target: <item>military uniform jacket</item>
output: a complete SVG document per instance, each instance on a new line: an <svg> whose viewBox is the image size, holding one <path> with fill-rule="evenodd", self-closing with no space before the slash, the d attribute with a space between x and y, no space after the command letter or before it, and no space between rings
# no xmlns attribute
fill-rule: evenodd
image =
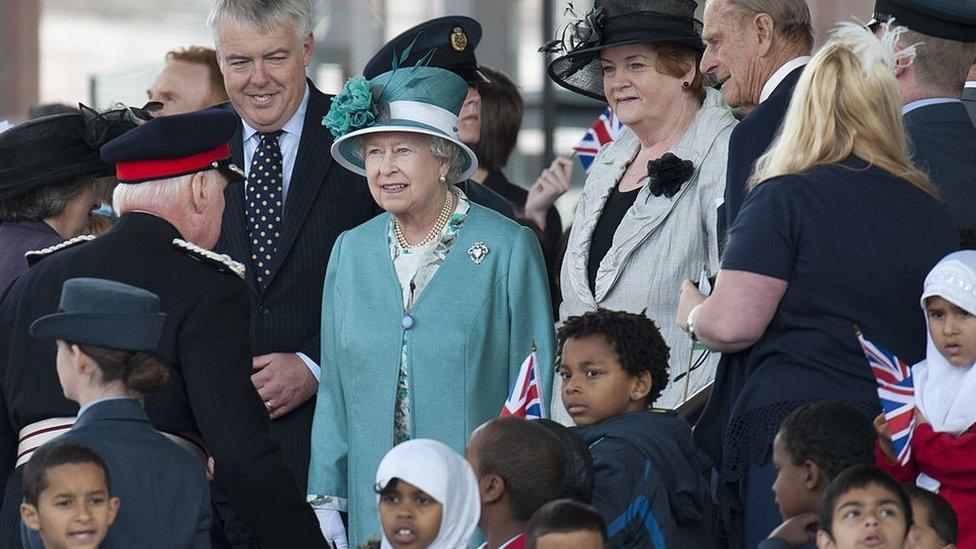
<svg viewBox="0 0 976 549"><path fill-rule="evenodd" d="M126 213L109 234L45 258L14 283L0 304L0 404L0 470L5 475L14 470L18 431L31 423L48 418L76 415L77 406L63 397L55 367L55 345L27 335L30 322L57 309L63 280L76 277L99 277L130 284L157 294L166 317L158 354L171 368L168 388L146 398L145 410L156 428L163 431L200 433L215 461L215 484L264 547L318 547L324 544L313 514L283 462L279 446L270 438L268 415L251 383L251 351L248 339L249 308L245 285L239 277L175 246L173 240L182 237L172 225L160 218L146 213ZM21 498L18 474L7 482L3 514L16 513ZM0 537L0 546L12 547L16 545Z"/></svg>
<svg viewBox="0 0 976 549"><path fill-rule="evenodd" d="M81 443L95 450L105 461L110 473L112 496L120 498L121 503L118 514L100 549L199 549L210 548L211 507L209 489L205 478L203 464L197 457L168 439L154 429L138 401L129 397L95 403L80 416L71 430L58 438L56 442L69 441ZM43 547L39 534L21 527L31 541L24 546L39 549Z"/></svg>

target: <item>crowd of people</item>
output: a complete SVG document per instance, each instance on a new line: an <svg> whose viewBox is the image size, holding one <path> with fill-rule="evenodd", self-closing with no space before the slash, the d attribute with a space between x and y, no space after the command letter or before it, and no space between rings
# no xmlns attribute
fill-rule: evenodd
<svg viewBox="0 0 976 549"><path fill-rule="evenodd" d="M598 0L541 46L550 79L568 90L606 103L624 128L596 154L567 230L553 203L570 188L574 159L557 158L526 188L503 173L523 119L518 83L475 58L482 27L471 17L449 16L424 22L392 39L333 96L320 92L306 74L315 44L310 0L214 0L207 23L215 45L170 51L143 107L45 106L0 134L0 469L4 481L0 541L3 547L188 547L597 548L976 547L976 268L976 187L968 182L976 154L976 3L933 0L878 0L872 21L839 23L816 52L806 0L708 0L699 23L694 0ZM864 337L904 373L896 389L886 389L863 351ZM507 418L513 397L538 412ZM899 410L883 409L881 398L901 398Z"/></svg>

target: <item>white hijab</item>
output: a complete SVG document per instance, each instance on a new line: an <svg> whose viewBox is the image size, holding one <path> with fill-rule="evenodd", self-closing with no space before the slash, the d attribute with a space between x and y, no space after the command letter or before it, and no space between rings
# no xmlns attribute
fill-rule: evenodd
<svg viewBox="0 0 976 549"><path fill-rule="evenodd" d="M958 435L969 429L976 421L976 368L972 365L961 367L951 365L943 356L933 342L931 335L927 331L927 346L926 359L912 367L916 396L916 404L935 431ZM959 251L946 256L932 270L925 279L921 303L924 311L927 297L939 296L976 316L976 251Z"/></svg>
<svg viewBox="0 0 976 549"><path fill-rule="evenodd" d="M429 549L454 549L466 547L475 530L480 517L480 498L478 484L475 474L466 460L443 443L429 439L413 439L400 444L389 451L380 463L376 475L376 483L381 490L395 477L422 490L441 503L443 511L440 529L434 541L429 545ZM388 549L392 547L384 532L382 549Z"/></svg>

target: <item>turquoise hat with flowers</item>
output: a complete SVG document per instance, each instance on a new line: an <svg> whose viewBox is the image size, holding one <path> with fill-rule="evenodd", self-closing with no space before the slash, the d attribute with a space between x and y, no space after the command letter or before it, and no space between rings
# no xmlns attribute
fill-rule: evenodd
<svg viewBox="0 0 976 549"><path fill-rule="evenodd" d="M462 78L447 70L420 65L410 67L396 68L367 81L362 75L349 79L340 93L333 98L331 108L322 121L336 139L330 151L337 162L354 173L365 175L364 159L355 153L357 142L365 135L384 132L404 132L428 135L442 138L457 145L463 152L459 178L452 184L469 178L477 168L477 159L473 151L458 138L458 116L468 91L468 85Z"/></svg>

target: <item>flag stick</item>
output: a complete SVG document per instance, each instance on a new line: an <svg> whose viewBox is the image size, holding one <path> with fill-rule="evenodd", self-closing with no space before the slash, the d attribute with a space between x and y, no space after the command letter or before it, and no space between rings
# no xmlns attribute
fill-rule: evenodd
<svg viewBox="0 0 976 549"><path fill-rule="evenodd" d="M690 387L690 381L695 349L695 342L692 338L685 375L685 380L683 392L683 402L687 401ZM703 262L697 287L700 292L706 295L710 294L710 288L706 293L705 289L708 282L708 274L707 265Z"/></svg>

